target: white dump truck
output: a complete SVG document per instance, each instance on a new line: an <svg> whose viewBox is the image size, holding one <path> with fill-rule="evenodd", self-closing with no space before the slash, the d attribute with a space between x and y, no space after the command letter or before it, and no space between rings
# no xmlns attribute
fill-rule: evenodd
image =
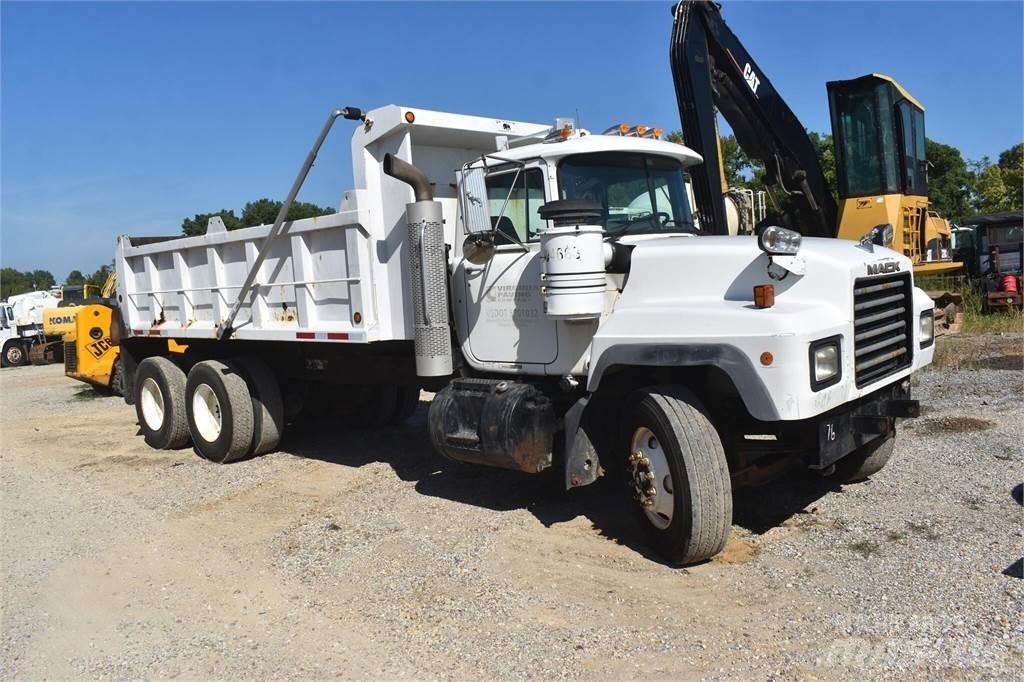
<svg viewBox="0 0 1024 682"><path fill-rule="evenodd" d="M34 291L10 296L3 305L2 326L0 326L0 366L13 367L28 364L31 355L39 362L49 362L41 353L32 354L34 350L42 350L55 341L59 341L59 337L47 336L44 324L44 311L58 306L61 300L59 289L48 291Z"/></svg>
<svg viewBox="0 0 1024 682"><path fill-rule="evenodd" d="M731 524L733 491L794 460L846 482L865 478L883 467L893 450L897 419L918 416L909 376L933 356L932 301L914 286L909 259L885 247L881 228L861 242L814 238L769 225L756 236L707 236L691 209L687 170L702 159L685 146L660 140L660 131L625 124L594 135L561 118L552 126L386 105L375 110L341 109L331 113L274 224L229 231L215 218L204 237L118 239L116 258L121 353L126 365L126 401L135 405L142 434L153 448L194 447L199 456L224 463L275 449L290 416L303 406L329 399L363 427L385 427L412 414L421 388L436 392L428 413L429 435L437 452L453 460L537 473L556 466L569 488L590 484L609 471L623 477L657 549L673 562L690 563L721 551ZM357 122L351 145L355 189L343 193L337 214L289 222L283 219L333 122L340 117Z"/></svg>

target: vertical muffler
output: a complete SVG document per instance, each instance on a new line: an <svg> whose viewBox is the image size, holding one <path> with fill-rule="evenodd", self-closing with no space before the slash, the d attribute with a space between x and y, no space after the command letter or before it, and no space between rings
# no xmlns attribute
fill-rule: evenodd
<svg viewBox="0 0 1024 682"><path fill-rule="evenodd" d="M415 358L417 375L423 377L451 376L453 370L447 284L447 267L444 237L442 208L439 202L434 201L429 180L423 172L414 166L390 154L385 154L382 168L386 174L411 186L415 194L415 202L405 205L408 230L407 253L413 292Z"/></svg>

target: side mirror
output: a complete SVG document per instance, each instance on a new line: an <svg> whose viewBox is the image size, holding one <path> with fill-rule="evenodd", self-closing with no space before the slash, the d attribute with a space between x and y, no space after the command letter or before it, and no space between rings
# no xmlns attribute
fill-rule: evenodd
<svg viewBox="0 0 1024 682"><path fill-rule="evenodd" d="M466 260L476 265L482 265L488 262L493 256L495 249L494 233L488 232L486 233L474 233L467 236L463 243L463 254Z"/></svg>
<svg viewBox="0 0 1024 682"><path fill-rule="evenodd" d="M467 234L492 233L492 228L485 179L485 169L481 167L472 168L467 165L463 167L460 176L459 189L463 220Z"/></svg>

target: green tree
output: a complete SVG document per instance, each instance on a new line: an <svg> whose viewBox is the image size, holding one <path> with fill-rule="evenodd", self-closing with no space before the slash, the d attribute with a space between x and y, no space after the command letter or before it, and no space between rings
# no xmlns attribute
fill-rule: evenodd
<svg viewBox="0 0 1024 682"><path fill-rule="evenodd" d="M80 270L74 270L69 273L65 279L65 285L81 285L85 283L85 277Z"/></svg>
<svg viewBox="0 0 1024 682"><path fill-rule="evenodd" d="M187 236L194 236L206 234L208 220L212 217L219 216L223 221L228 230L238 229L243 226L240 220L235 214L233 210L223 209L217 212L196 214L193 218L185 218L182 224L182 232Z"/></svg>
<svg viewBox="0 0 1024 682"><path fill-rule="evenodd" d="M1008 193L998 166L992 164L988 156L979 161L972 162L974 173L976 177L972 199L973 210L978 213L986 214L1009 210L1012 198Z"/></svg>
<svg viewBox="0 0 1024 682"><path fill-rule="evenodd" d="M1003 151L999 156L997 164L1006 190L1008 210L1024 210L1024 142Z"/></svg>
<svg viewBox="0 0 1024 682"><path fill-rule="evenodd" d="M26 292L32 290L30 277L14 268L6 267L0 270L0 299L5 300L11 296Z"/></svg>
<svg viewBox="0 0 1024 682"><path fill-rule="evenodd" d="M249 202L243 208L241 219L242 225L246 227L273 223L284 202L263 198L258 200ZM297 220L335 213L334 209L324 208L308 202L294 202L290 208L286 220Z"/></svg>
<svg viewBox="0 0 1024 682"><path fill-rule="evenodd" d="M926 157L929 166L928 177L928 191L930 208L946 218L955 220L972 212L971 201L971 193L975 178L969 171L968 166L958 148L926 138Z"/></svg>
<svg viewBox="0 0 1024 682"><path fill-rule="evenodd" d="M56 281L53 275L49 271L43 270L36 270L31 273L31 277L34 288L38 290L46 290L56 285Z"/></svg>
<svg viewBox="0 0 1024 682"><path fill-rule="evenodd" d="M835 151L832 135L808 131L808 136L815 148L817 156L826 185L834 200L838 201Z"/></svg>
<svg viewBox="0 0 1024 682"><path fill-rule="evenodd" d="M11 296L35 290L47 290L55 284L55 279L49 271L44 270L26 271L22 272L10 267L0 270L0 298L5 300Z"/></svg>
<svg viewBox="0 0 1024 682"><path fill-rule="evenodd" d="M104 264L96 271L86 278L85 283L93 286L102 287L105 283L110 273L113 269L111 265Z"/></svg>

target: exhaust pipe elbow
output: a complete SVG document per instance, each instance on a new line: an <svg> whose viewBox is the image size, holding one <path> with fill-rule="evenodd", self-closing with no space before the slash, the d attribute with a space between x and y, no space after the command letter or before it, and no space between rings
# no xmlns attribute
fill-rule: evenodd
<svg viewBox="0 0 1024 682"><path fill-rule="evenodd" d="M429 179L420 169L389 153L384 155L383 167L384 173L411 186L414 190L416 202L433 201L433 196Z"/></svg>

